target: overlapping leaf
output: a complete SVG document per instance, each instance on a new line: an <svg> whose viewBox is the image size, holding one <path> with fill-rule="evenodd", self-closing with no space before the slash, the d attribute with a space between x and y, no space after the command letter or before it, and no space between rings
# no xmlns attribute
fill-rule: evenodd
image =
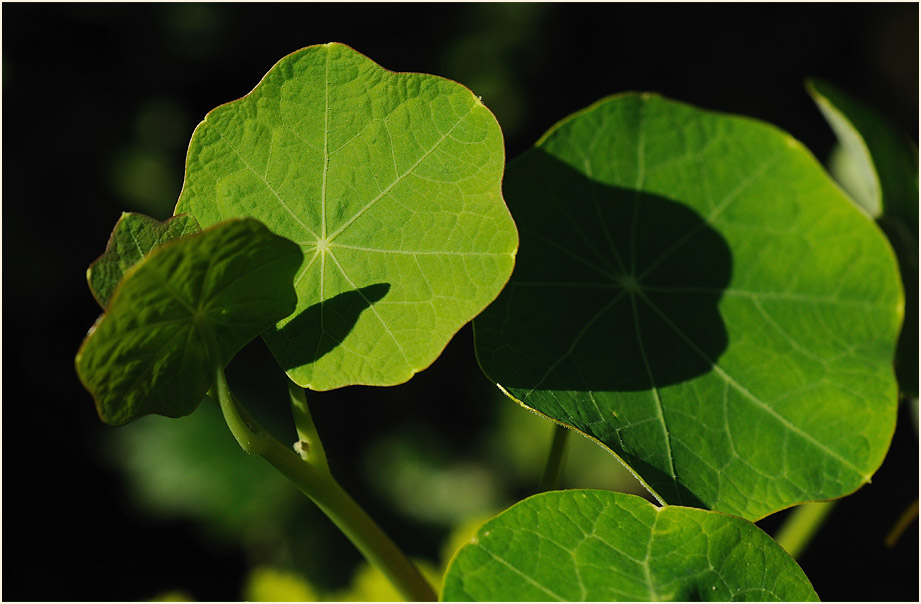
<svg viewBox="0 0 921 604"><path fill-rule="evenodd" d="M119 282L128 269L156 248L168 241L190 234L200 232L197 222L189 215L179 215L162 222L145 215L136 213L123 213L113 230L105 251L87 270L87 282L97 302L104 308Z"/></svg>
<svg viewBox="0 0 921 604"><path fill-rule="evenodd" d="M867 481L883 460L894 428L896 397L891 358L903 308L895 259L881 232L835 186L811 155L787 134L753 120L707 112L651 95L630 94L609 98L557 125L530 151L509 166L505 193L523 237L517 267L507 290L475 323L477 356L486 375L524 405L579 430L610 448L665 502L716 509L754 520L799 502L845 496Z"/></svg>
<svg viewBox="0 0 921 604"><path fill-rule="evenodd" d="M190 212L204 226L232 216L252 216L301 246L305 259L295 278L298 300L296 312L265 337L270 349L295 383L323 391L350 384L388 385L403 382L435 360L454 333L493 300L511 275L518 236L501 194L504 154L501 132L495 118L469 90L454 82L430 75L389 72L345 45L329 44L305 48L282 59L247 97L214 109L196 130L189 148L186 177L177 212Z"/></svg>
<svg viewBox="0 0 921 604"><path fill-rule="evenodd" d="M896 366L900 388L911 395L918 396L918 219L919 198L918 179L918 149L909 138L878 112L828 82L814 80L807 83L807 88L839 139L841 151L833 157L831 172L862 207L878 220L896 251L901 271L906 298L905 322L899 339Z"/></svg>
<svg viewBox="0 0 921 604"><path fill-rule="evenodd" d="M887 119L876 111L832 84L822 80L809 80L806 88L838 137L843 149L849 156L861 180L851 192L859 203L876 219L885 214L899 219L917 235L918 221L918 164L917 147Z"/></svg>
<svg viewBox="0 0 921 604"><path fill-rule="evenodd" d="M226 364L241 347L294 309L295 297L290 280L303 258L298 246L275 235L254 219L232 220L161 246L127 271L110 300L107 310L88 334L77 355L76 366L82 383L93 394L101 419L116 426L151 412L175 418L193 412L212 383L217 366Z"/></svg>
<svg viewBox="0 0 921 604"><path fill-rule="evenodd" d="M441 599L448 601L818 601L817 595L798 564L775 542L752 523L720 513L674 506L658 508L636 496L605 491L579 490L539 494L516 504L481 527L472 541L457 553L446 573Z"/></svg>

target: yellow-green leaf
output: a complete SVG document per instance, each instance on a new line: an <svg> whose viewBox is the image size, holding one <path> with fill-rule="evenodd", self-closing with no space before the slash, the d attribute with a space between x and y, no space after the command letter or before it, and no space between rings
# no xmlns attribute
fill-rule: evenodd
<svg viewBox="0 0 921 604"><path fill-rule="evenodd" d="M305 257L294 278L298 299L296 311L264 336L270 349L295 383L324 391L351 384L390 385L403 382L435 360L451 337L497 296L512 271L518 236L500 192L505 159L501 132L494 117L471 91L452 81L426 74L390 72L343 44L328 44L305 48L280 60L248 96L214 109L196 129L189 148L184 186L176 212L190 212L204 226L232 216L252 216L301 247Z"/></svg>

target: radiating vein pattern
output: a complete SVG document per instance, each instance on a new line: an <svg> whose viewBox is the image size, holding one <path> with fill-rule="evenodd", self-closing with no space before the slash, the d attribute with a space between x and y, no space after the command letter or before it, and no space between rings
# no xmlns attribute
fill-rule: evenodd
<svg viewBox="0 0 921 604"><path fill-rule="evenodd" d="M265 336L271 350L295 382L321 391L350 384L390 385L404 381L433 362L454 333L494 299L511 274L518 237L501 194L504 154L501 133L494 117L470 91L456 83L435 76L389 72L345 45L331 44L305 48L281 60L247 97L214 109L196 131L189 152L185 183L177 211L190 211L204 225L238 214L258 218L275 232L300 244L306 256L296 278L298 310Z"/></svg>
<svg viewBox="0 0 921 604"><path fill-rule="evenodd" d="M485 373L518 401L601 442L632 468L660 501L711 508L755 519L802 501L840 497L866 483L884 458L894 425L896 394L891 362L900 319L901 291L892 254L872 222L855 210L807 151L783 132L753 120L707 112L650 95L625 95L608 99L556 126L538 145L508 167L506 195L521 232L521 251L511 285L475 324L477 355Z"/></svg>

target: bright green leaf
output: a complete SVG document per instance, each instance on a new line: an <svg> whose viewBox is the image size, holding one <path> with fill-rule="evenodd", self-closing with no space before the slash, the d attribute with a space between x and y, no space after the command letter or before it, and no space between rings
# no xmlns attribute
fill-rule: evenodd
<svg viewBox="0 0 921 604"><path fill-rule="evenodd" d="M442 600L455 601L815 601L819 600L805 574L787 553L755 525L741 519L715 512L672 506L658 508L637 496L596 490L544 492L516 504L481 527L471 543L460 550L452 562L445 577Z"/></svg>
<svg viewBox="0 0 921 604"><path fill-rule="evenodd" d="M531 150L509 166L505 193L522 234L521 249L515 274L500 298L475 322L476 353L486 375L522 404L595 438L627 463L659 498L670 503L704 507L756 519L799 502L845 496L867 481L883 460L894 429L897 396L891 363L901 317L902 302L895 260L881 232L836 187L808 151L787 134L758 121L703 111L652 95L628 94L607 99L559 123Z"/></svg>
<svg viewBox="0 0 921 604"><path fill-rule="evenodd" d="M900 388L911 395L918 396L918 271L918 226L919 220L918 147L881 114L828 82L812 80L807 83L807 89L839 138L841 151L832 157L832 172L853 197L878 220L896 251L901 271L906 297L905 322L899 339L896 366Z"/></svg>
<svg viewBox="0 0 921 604"><path fill-rule="evenodd" d="M298 300L296 312L264 336L270 349L294 382L320 391L352 384L387 385L402 383L435 360L454 333L494 299L511 274L517 242L516 230L501 195L504 155L502 136L496 119L469 90L454 82L431 75L389 72L345 45L329 44L305 48L282 59L247 97L214 109L195 131L188 152L185 183L176 212L191 212L203 226L241 214L258 218L277 233L300 244L305 258L295 277Z"/></svg>
<svg viewBox="0 0 921 604"><path fill-rule="evenodd" d="M108 424L119 425L151 412L175 418L192 413L212 384L216 367L227 363L241 347L294 309L295 299L290 280L303 257L297 246L275 235L253 219L230 221L163 245L127 271L111 298L107 309L87 335L76 357L77 371L85 387L93 394L100 417Z"/></svg>
<svg viewBox="0 0 921 604"><path fill-rule="evenodd" d="M162 222L145 215L136 213L123 213L114 227L105 251L87 270L87 280L94 297L104 309L119 282L128 269L153 250L168 241L201 231L193 217L186 215L179 215Z"/></svg>

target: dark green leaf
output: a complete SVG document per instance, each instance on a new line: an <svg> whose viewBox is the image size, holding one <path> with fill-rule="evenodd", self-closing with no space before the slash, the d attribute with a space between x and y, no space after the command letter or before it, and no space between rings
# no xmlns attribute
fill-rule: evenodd
<svg viewBox="0 0 921 604"><path fill-rule="evenodd" d="M544 492L516 504L482 526L470 544L460 549L447 570L441 599L449 601L818 601L817 595L802 570L786 552L755 525L738 518L714 512L674 506L658 508L635 495L592 490Z"/></svg>
<svg viewBox="0 0 921 604"><path fill-rule="evenodd" d="M894 427L897 395L891 363L903 307L895 259L879 228L843 195L807 150L785 133L754 120L707 112L655 96L631 94L609 98L557 125L530 151L509 166L505 193L523 237L517 267L508 289L475 323L477 356L486 375L524 405L597 439L627 463L659 498L670 503L705 507L756 519L799 502L841 497L868 481L885 456Z"/></svg>
<svg viewBox="0 0 921 604"><path fill-rule="evenodd" d="M275 235L254 219L229 221L163 245L128 270L112 296L107 309L87 335L76 357L77 372L86 388L93 394L101 419L116 426L151 412L176 418L193 412L212 383L217 365L224 366L241 347L294 309L295 296L290 282L303 257L297 246Z"/></svg>

